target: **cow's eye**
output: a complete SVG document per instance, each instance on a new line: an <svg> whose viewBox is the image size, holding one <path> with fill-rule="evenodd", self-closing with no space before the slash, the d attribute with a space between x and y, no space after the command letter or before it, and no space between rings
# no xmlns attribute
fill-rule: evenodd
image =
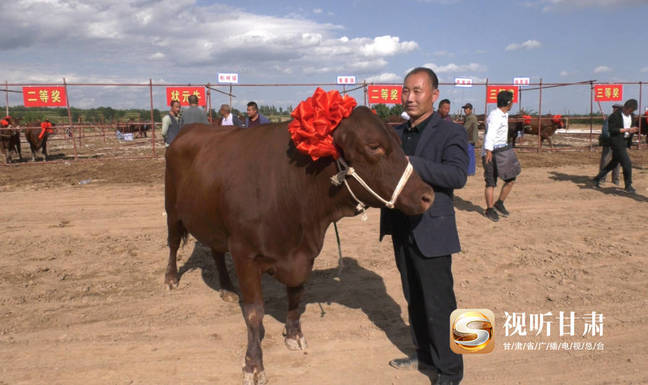
<svg viewBox="0 0 648 385"><path fill-rule="evenodd" d="M369 144L368 146L372 151L376 151L380 149L381 145L377 143L375 144Z"/></svg>

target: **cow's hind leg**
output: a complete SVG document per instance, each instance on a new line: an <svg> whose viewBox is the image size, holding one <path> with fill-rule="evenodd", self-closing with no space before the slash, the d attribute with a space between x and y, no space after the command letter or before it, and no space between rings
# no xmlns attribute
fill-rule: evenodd
<svg viewBox="0 0 648 385"><path fill-rule="evenodd" d="M285 343L288 349L293 350L305 350L307 347L306 341L301 330L300 317L302 312L301 301L304 290L304 284L296 287L287 287L288 304L289 302L287 317L285 327L286 327L285 334Z"/></svg>
<svg viewBox="0 0 648 385"><path fill-rule="evenodd" d="M263 299L261 289L261 269L255 263L253 258L245 253L238 253L232 249L233 257L239 282L242 298L242 311L248 332L248 345L245 357L245 365L243 368L243 385L262 385L267 383L263 364L261 342L264 336L264 331L263 322L264 312Z"/></svg>
<svg viewBox="0 0 648 385"><path fill-rule="evenodd" d="M178 288L178 275L176 259L177 257L177 251L183 238L186 242L187 232L181 221L169 219L167 223L168 227L168 234L169 258L165 276L165 284L168 289Z"/></svg>
<svg viewBox="0 0 648 385"><path fill-rule="evenodd" d="M217 270L218 270L220 287L220 294L222 299L227 302L238 302L239 298L235 290L228 273L225 261L225 253L219 252L212 248L212 253Z"/></svg>

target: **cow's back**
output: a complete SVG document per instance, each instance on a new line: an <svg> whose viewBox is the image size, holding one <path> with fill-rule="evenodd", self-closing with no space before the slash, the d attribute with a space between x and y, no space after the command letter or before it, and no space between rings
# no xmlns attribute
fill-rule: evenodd
<svg viewBox="0 0 648 385"><path fill-rule="evenodd" d="M244 234L255 234L254 239L269 242L261 232L272 228L278 238L288 242L300 236L295 227L300 224L280 222L287 212L298 213L303 205L298 201L300 193L307 197L306 189L319 188L308 183L306 168L295 164L290 157L290 138L285 124L271 124L250 128L220 129L201 124L186 125L167 150L167 161L165 181L166 208L168 215L177 215L189 232L202 242L226 250L226 241L233 232Z"/></svg>

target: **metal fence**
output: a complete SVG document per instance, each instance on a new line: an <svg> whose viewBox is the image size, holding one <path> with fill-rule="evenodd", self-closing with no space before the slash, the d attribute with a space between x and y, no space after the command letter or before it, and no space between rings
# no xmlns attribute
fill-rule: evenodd
<svg viewBox="0 0 648 385"><path fill-rule="evenodd" d="M55 160L73 159L142 158L157 158L163 145L160 133L160 124L154 121L154 95L160 96L160 88L195 86L206 87L206 107L211 116L212 108L221 103L231 104L239 91L254 88L260 93L262 89L279 87L301 89L294 93L301 96L312 94L310 88L318 87L335 88L354 97L365 106L368 102L367 95L368 86L376 84L397 85L401 83L361 83L354 85L341 85L334 83L217 84L207 83L200 84L154 83L151 79L146 83L69 83L63 78L61 83L4 83L6 109L8 113L11 94L14 101L23 94L19 87L27 86L38 87L64 86L67 94L67 122L56 126L57 134L48 139L50 152ZM570 114L566 117L567 127L556 131L552 146L544 145L540 135L527 135L518 145L521 150L536 151L593 150L596 146L602 118L607 112L601 104L594 102L593 93L594 86L602 83L591 80L579 82L545 83L541 80L520 88L518 105L511 111L512 116L527 111L535 111L531 118L536 120L541 130L546 109L542 102L549 98L554 98L562 92L570 92L589 109L589 114L577 116ZM80 94L84 88L101 89L105 92L124 92L133 103L148 99L151 118L132 122L107 122L91 123L73 122L70 106L75 104L75 94ZM474 107L474 113L483 119L494 106L486 103L486 91L489 84L506 84L502 82L491 82L487 81L472 84L472 88L457 88L454 83L439 83L442 98L449 98L453 104L457 120L461 121L460 106L470 101ZM623 99L636 98L639 103L639 115L644 111L643 95L648 91L646 82L615 82L624 85ZM636 148L646 148L646 129L644 120L639 119L641 133L635 136L634 144ZM139 130L125 136L125 125L150 128L145 135ZM22 148L28 150L26 142L22 139ZM300 96L293 105L299 102Z"/></svg>

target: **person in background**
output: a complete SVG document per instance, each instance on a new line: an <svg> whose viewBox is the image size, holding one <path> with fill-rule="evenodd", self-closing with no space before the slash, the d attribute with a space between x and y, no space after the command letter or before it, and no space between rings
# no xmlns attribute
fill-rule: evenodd
<svg viewBox="0 0 648 385"><path fill-rule="evenodd" d="M478 121L476 117L473 113L473 107L471 103L466 103L462 108L465 114L464 129L465 127L468 137L468 152L469 158L468 175L475 175L476 170L475 149L479 139L478 134Z"/></svg>
<svg viewBox="0 0 648 385"><path fill-rule="evenodd" d="M241 127L242 124L238 117L231 113L231 107L227 104L222 104L219 111L221 118L220 122L220 126L230 126Z"/></svg>
<svg viewBox="0 0 648 385"><path fill-rule="evenodd" d="M497 108L490 112L487 119L487 126L482 149L482 161L484 169L486 210L485 216L496 223L499 219L498 211L502 216L506 217L510 214L504 205L504 201L512 190L516 178L505 179L498 200L494 202L494 191L497 184L498 172L498 168L493 155L494 151L507 148L508 132L508 114L513 104L513 93L509 91L501 91L497 96Z"/></svg>
<svg viewBox="0 0 648 385"><path fill-rule="evenodd" d="M633 135L638 132L638 127L633 127L632 125L634 118L633 112L637 109L639 103L634 99L629 99L624 104L623 108L611 114L608 119L608 128L610 136L610 145L612 152L612 159L608 165L602 170L598 174L593 180L596 187L600 187L600 183L605 177L609 171L611 171L620 163L622 167L623 171L625 187L624 191L631 194L635 194L635 190L632 185L632 166L631 161L627 152L627 148L631 145Z"/></svg>
<svg viewBox="0 0 648 385"><path fill-rule="evenodd" d="M182 126L183 126L195 123L209 124L205 110L198 106L198 97L195 95L189 95L188 99L190 106L183 111L182 116Z"/></svg>
<svg viewBox="0 0 648 385"><path fill-rule="evenodd" d="M610 139L608 125L608 117L604 121L601 134L599 137L599 143L602 147L599 171L600 172L609 164L612 158L612 151L610 145ZM615 185L619 185L620 181L620 172L621 166L619 163L612 171L612 181ZM613 113L622 108L624 106L620 104L612 104L613 111L611 112Z"/></svg>
<svg viewBox="0 0 648 385"><path fill-rule="evenodd" d="M168 147L179 133L182 125L182 122L180 116L180 102L177 100L172 100L170 106L170 110L168 114L163 117L162 122L162 130L161 134L164 139L165 143L165 147Z"/></svg>
<svg viewBox="0 0 648 385"><path fill-rule="evenodd" d="M452 121L449 115L450 113L451 105L449 100L448 99L444 99L439 102L438 113L441 117L443 119L448 121Z"/></svg>
<svg viewBox="0 0 648 385"><path fill-rule="evenodd" d="M248 116L246 120L246 127L252 127L257 126L263 124L270 123L269 119L264 116L258 112L258 105L254 101L250 101L247 105L247 114Z"/></svg>

